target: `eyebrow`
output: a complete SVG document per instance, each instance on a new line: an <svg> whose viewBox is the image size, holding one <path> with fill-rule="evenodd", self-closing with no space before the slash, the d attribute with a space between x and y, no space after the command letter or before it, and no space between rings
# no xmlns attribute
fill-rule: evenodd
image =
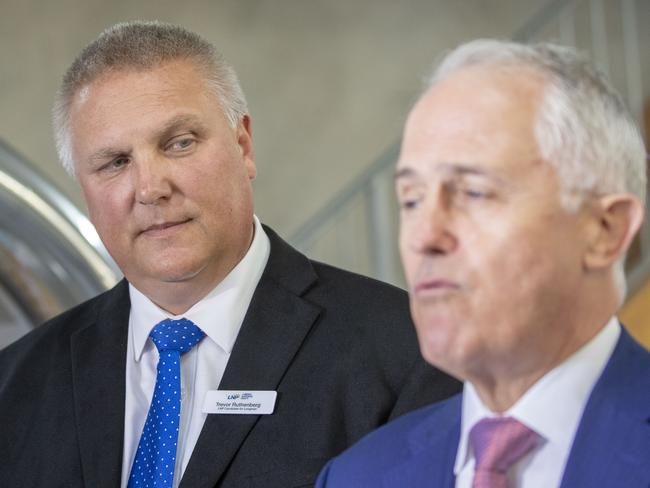
<svg viewBox="0 0 650 488"><path fill-rule="evenodd" d="M414 177L416 173L412 168L406 167L405 168L401 168L395 171L394 176L394 180L397 181L401 179L412 177Z"/></svg>
<svg viewBox="0 0 650 488"><path fill-rule="evenodd" d="M199 126L199 128L203 127L200 120L196 115L190 114L179 114L166 122L164 126L157 130L153 136L155 140L164 140L170 137L181 128L187 127L189 125Z"/></svg>
<svg viewBox="0 0 650 488"><path fill-rule="evenodd" d="M497 179L502 179L491 172L486 171L473 165L461 163L443 163L438 165L436 169L437 170L454 175L477 175ZM394 180L397 181L404 179L413 178L418 176L420 173L411 167L406 166L397 170L394 175Z"/></svg>
<svg viewBox="0 0 650 488"><path fill-rule="evenodd" d="M120 156L128 155L130 152L129 150L125 151L108 147L100 149L92 154L88 157L88 161L91 165L96 162L99 162L107 160L111 160Z"/></svg>

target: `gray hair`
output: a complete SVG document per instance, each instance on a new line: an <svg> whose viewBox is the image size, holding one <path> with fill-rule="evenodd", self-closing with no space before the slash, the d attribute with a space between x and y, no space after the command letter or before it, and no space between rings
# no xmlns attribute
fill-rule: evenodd
<svg viewBox="0 0 650 488"><path fill-rule="evenodd" d="M634 194L644 206L646 197L646 152L643 141L632 116L621 97L603 74L591 64L587 57L570 48L547 43L528 45L505 41L489 40L476 40L459 46L445 57L429 79L429 87L460 69L471 66L493 66L499 68L521 67L528 68L542 75L546 83L544 95L537 116L534 129L541 156L553 166L560 180L562 190L561 199L563 206L570 211L575 211L588 193L599 195L623 192ZM622 298L625 294L624 259L620 259L615 271L615 280Z"/></svg>
<svg viewBox="0 0 650 488"><path fill-rule="evenodd" d="M74 164L71 148L70 117L70 106L75 95L78 91L103 75L118 70L150 70L170 61L186 59L195 63L197 67L205 72L207 85L215 94L230 125L234 128L248 111L246 99L235 72L218 51L208 42L198 35L179 26L153 21L135 21L117 24L103 31L98 38L85 47L67 70L55 99L53 111L53 123L57 152L63 166L70 175L74 176Z"/></svg>

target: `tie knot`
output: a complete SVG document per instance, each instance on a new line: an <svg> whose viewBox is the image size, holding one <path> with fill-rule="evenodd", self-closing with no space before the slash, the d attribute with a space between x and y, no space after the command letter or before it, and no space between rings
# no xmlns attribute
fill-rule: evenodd
<svg viewBox="0 0 650 488"><path fill-rule="evenodd" d="M476 462L476 471L486 471L500 473L506 473L517 461L534 448L540 437L537 433L512 417L484 418L472 427L469 435L469 439L474 451Z"/></svg>
<svg viewBox="0 0 650 488"><path fill-rule="evenodd" d="M150 335L159 352L171 350L180 352L182 354L188 351L198 343L206 334L190 320L182 318L178 320L165 319L156 325L151 332Z"/></svg>

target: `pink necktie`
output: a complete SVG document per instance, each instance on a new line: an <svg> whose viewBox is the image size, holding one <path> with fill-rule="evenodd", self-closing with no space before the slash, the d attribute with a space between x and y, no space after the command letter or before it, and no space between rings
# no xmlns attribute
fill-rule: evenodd
<svg viewBox="0 0 650 488"><path fill-rule="evenodd" d="M510 468L536 445L540 436L535 432L513 418L509 417L499 417L495 418L485 418L474 425L469 434L469 439L473 449L476 461L474 478L472 488L508 488L507 473Z"/></svg>

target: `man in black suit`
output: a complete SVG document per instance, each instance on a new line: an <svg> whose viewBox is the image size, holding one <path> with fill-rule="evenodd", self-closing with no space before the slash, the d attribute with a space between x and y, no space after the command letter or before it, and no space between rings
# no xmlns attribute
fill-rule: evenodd
<svg viewBox="0 0 650 488"><path fill-rule="evenodd" d="M145 469L157 470L162 428L147 420L158 414L156 399L172 390L180 412L164 422L174 432L172 457L165 458L170 474L162 486L209 487L310 487L323 463L375 427L411 409L447 397L458 390L458 383L420 361L405 294L387 285L311 261L285 243L253 215L251 181L256 174L247 106L235 75L211 45L194 34L175 26L141 22L115 25L84 49L66 73L55 107L56 144L63 163L81 184L91 220L126 278L115 288L61 315L0 352L0 486L134 487L134 461L143 453ZM156 369L169 351L152 340L161 325L175 327L192 321L206 335L173 364L174 383L162 385L164 372Z"/></svg>

